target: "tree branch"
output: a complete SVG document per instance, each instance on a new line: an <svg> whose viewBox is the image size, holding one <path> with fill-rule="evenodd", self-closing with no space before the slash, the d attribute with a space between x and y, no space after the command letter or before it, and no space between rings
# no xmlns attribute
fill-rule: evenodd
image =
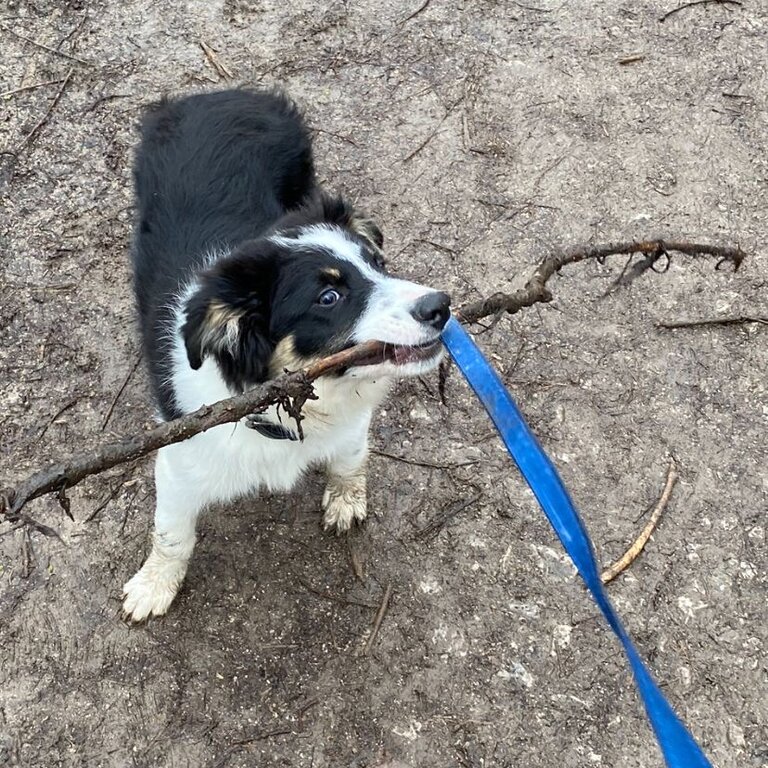
<svg viewBox="0 0 768 768"><path fill-rule="evenodd" d="M91 451L79 454L32 475L14 489L0 489L0 521L19 522L46 535L58 536L55 530L30 517L21 510L29 501L54 491L66 512L68 506L64 492L85 478L148 454L164 446L182 441L213 427L237 421L252 413L261 411L277 403L296 421L301 435L301 408L308 399L315 399L312 381L324 375L356 363L361 364L381 357L384 347L381 342L367 342L318 361L305 370L286 374L239 395L202 408L179 419L162 424L149 431L104 444ZM473 323L485 317L513 314L533 304L551 301L553 297L546 283L566 265L592 259L602 262L609 256L643 254L644 258L624 270L614 286L629 284L671 251L693 256L705 255L720 258L717 267L724 262L731 262L737 270L746 255L740 248L722 247L675 241L656 240L599 245L578 248L545 257L523 288L511 294L497 293L486 299L463 306L455 314L463 323Z"/></svg>
<svg viewBox="0 0 768 768"><path fill-rule="evenodd" d="M513 314L536 303L546 303L552 301L552 295L547 286L548 280L565 266L587 260L595 260L602 264L607 257L614 255L632 255L636 253L644 254L644 258L637 262L623 273L613 286L627 285L655 265L658 260L674 251L694 257L704 255L718 258L717 269L724 262L731 262L738 269L746 255L739 247L723 247L677 241L651 240L645 241L615 243L575 248L561 253L548 256L542 260L524 287L510 294L496 293L485 299L464 306L455 314L464 322L473 323L485 317L506 313Z"/></svg>

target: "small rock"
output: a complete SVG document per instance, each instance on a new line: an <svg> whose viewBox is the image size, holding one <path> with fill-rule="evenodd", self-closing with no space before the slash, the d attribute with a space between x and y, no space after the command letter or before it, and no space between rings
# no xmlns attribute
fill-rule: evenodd
<svg viewBox="0 0 768 768"><path fill-rule="evenodd" d="M735 723L731 723L728 727L727 737L732 746L741 749L745 748L746 744L743 729Z"/></svg>
<svg viewBox="0 0 768 768"><path fill-rule="evenodd" d="M531 688L535 681L534 676L526 669L522 663L518 662L513 662L510 669L502 669L497 672L497 677L506 680L512 680L521 684L526 688Z"/></svg>
<svg viewBox="0 0 768 768"><path fill-rule="evenodd" d="M569 647L571 642L572 626L567 624L560 624L555 626L553 633L553 647L556 649L563 649Z"/></svg>

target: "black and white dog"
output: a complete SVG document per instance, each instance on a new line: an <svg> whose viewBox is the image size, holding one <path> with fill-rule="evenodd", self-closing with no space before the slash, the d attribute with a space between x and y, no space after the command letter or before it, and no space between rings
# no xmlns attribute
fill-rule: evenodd
<svg viewBox="0 0 768 768"><path fill-rule="evenodd" d="M380 360L319 379L314 386L319 399L305 405L304 440L298 441L272 407L258 423L220 426L159 451L155 471L157 502L152 550L142 568L124 586L124 613L135 622L166 612L180 587L194 546L197 515L207 506L263 488L287 492L309 466L326 467L327 483L322 503L324 526L341 532L366 517L366 476L367 436L373 409L383 400L394 377L417 375L434 368L441 358L440 333L450 315L448 295L386 274L382 257L382 237L378 227L340 199L328 197L316 185L309 132L291 101L276 93L233 90L164 101L147 111L135 164L138 217L133 254L136 292L145 354L161 419L168 420L236 394L256 384L360 342L378 340L388 345Z"/></svg>

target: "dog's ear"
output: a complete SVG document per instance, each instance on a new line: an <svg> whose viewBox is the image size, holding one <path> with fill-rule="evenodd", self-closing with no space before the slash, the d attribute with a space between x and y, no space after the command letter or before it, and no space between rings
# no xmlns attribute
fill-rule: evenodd
<svg viewBox="0 0 768 768"><path fill-rule="evenodd" d="M383 247L383 235L380 228L374 221L355 209L347 201L340 197L333 197L321 194L320 203L324 220L348 228L368 243L376 251L380 254Z"/></svg>
<svg viewBox="0 0 768 768"><path fill-rule="evenodd" d="M374 221L355 209L347 200L340 196L334 196L318 191L306 199L301 207L287 214L279 223L279 229L286 229L311 223L326 223L335 224L350 230L366 241L380 257L383 246L383 236L381 230Z"/></svg>
<svg viewBox="0 0 768 768"><path fill-rule="evenodd" d="M355 213L351 219L350 228L374 247L377 251L382 252L384 239L381 230L373 220Z"/></svg>
<svg viewBox="0 0 768 768"><path fill-rule="evenodd" d="M263 242L255 241L245 244L200 276L198 289L187 301L185 308L185 321L181 329L190 366L198 370L207 356L214 356L228 384L240 390L247 384L266 380L269 360L273 349L269 334L270 312L270 299L276 276L276 260Z"/></svg>

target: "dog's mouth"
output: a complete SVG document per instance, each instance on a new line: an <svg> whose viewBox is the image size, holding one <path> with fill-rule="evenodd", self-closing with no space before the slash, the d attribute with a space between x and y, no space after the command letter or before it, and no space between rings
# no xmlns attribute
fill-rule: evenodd
<svg viewBox="0 0 768 768"><path fill-rule="evenodd" d="M354 360L354 367L380 364L390 362L399 367L414 363L427 362L438 357L442 349L442 344L439 338L419 345L399 345L382 342L377 342L374 348L365 357Z"/></svg>

